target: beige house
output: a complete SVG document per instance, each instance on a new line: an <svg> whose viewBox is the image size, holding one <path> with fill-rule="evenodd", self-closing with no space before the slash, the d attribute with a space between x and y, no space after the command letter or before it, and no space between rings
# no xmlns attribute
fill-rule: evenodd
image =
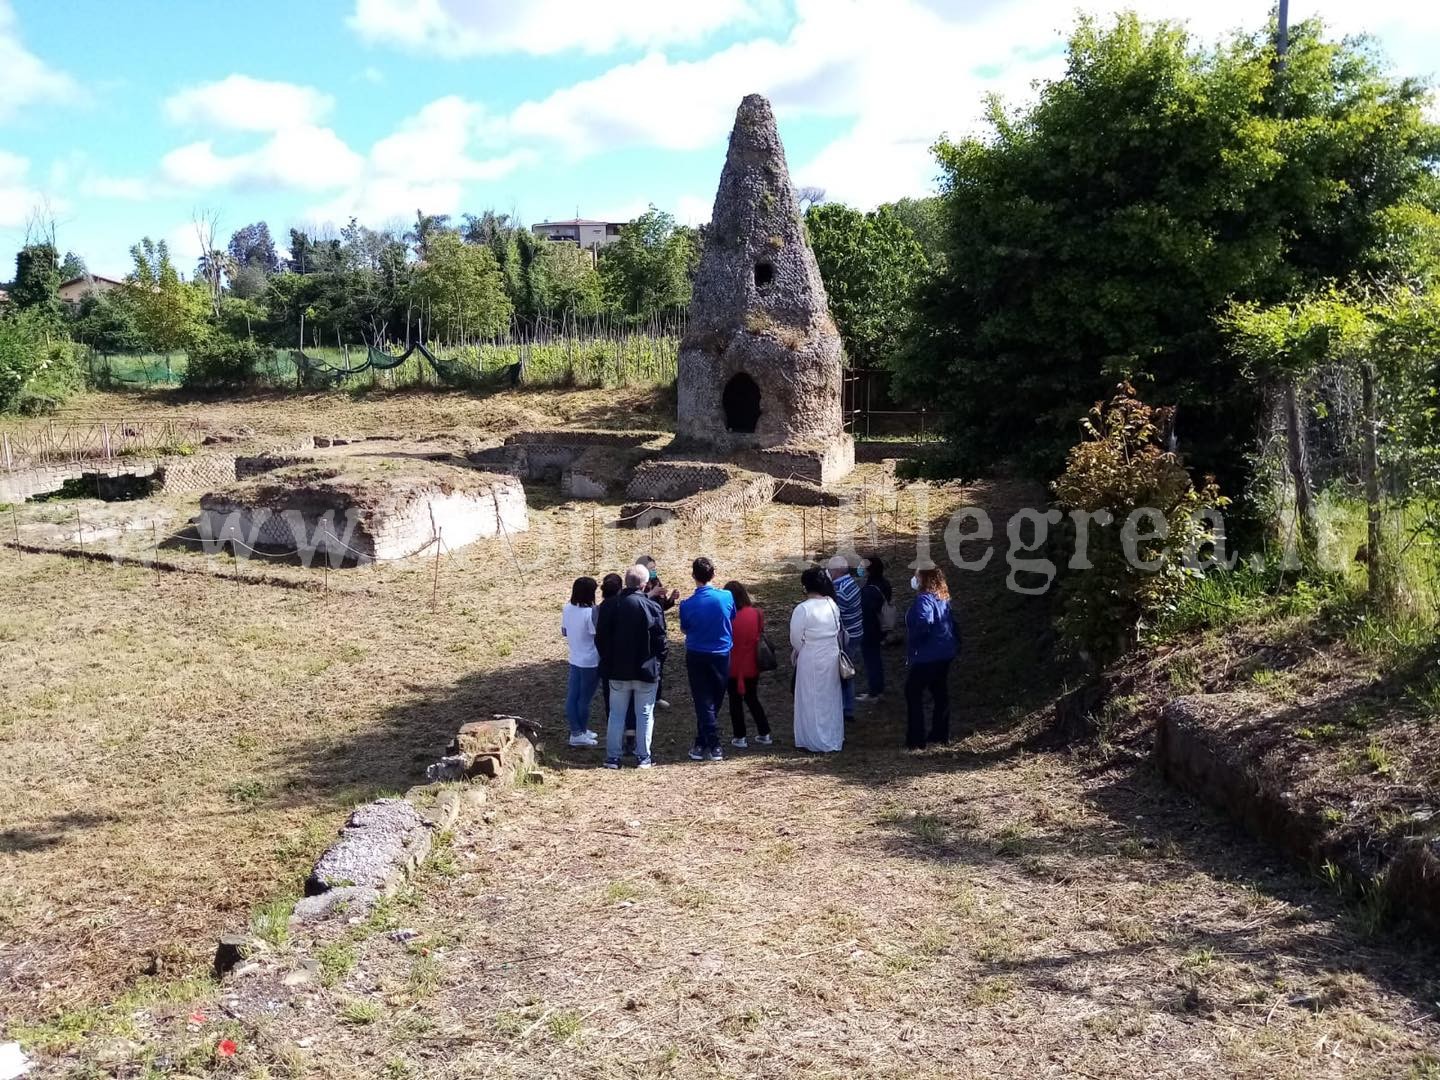
<svg viewBox="0 0 1440 1080"><path fill-rule="evenodd" d="M61 301L70 305L78 305L85 296L91 294L102 294L121 287L124 283L98 275L84 275L62 282L58 289L58 294Z"/></svg>
<svg viewBox="0 0 1440 1080"><path fill-rule="evenodd" d="M618 241L624 222L611 222L578 218L560 221L543 222L532 225L531 230L536 237L552 241L575 243L582 249L594 252Z"/></svg>

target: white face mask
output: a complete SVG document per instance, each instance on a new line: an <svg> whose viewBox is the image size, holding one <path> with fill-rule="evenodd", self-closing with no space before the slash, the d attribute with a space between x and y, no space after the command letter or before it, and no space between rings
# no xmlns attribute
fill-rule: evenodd
<svg viewBox="0 0 1440 1080"><path fill-rule="evenodd" d="M910 585L913 591L919 591L920 587L919 577L913 576L910 580Z"/></svg>

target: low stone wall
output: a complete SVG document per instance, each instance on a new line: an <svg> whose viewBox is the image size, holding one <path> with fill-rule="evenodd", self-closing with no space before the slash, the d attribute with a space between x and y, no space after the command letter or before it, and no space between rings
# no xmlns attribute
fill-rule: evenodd
<svg viewBox="0 0 1440 1080"><path fill-rule="evenodd" d="M154 478L155 485L170 493L203 491L236 480L236 458L226 454L199 454L192 456L171 456L154 459L114 459L107 463L87 461L42 466L0 473L0 503L21 503L31 498L60 491L67 482L85 480L92 481L95 496L105 500L134 498L138 488L131 481L141 478Z"/></svg>
<svg viewBox="0 0 1440 1080"><path fill-rule="evenodd" d="M180 457L167 459L161 463L158 471L160 484L167 493L184 493L203 492L237 481L237 459L231 455L205 454L191 457Z"/></svg>
<svg viewBox="0 0 1440 1080"><path fill-rule="evenodd" d="M285 467L312 462L314 458L308 455L293 453L282 453L267 452L253 455L242 455L235 458L233 479L240 480L250 479Z"/></svg>
<svg viewBox="0 0 1440 1080"><path fill-rule="evenodd" d="M477 466L510 473L528 481L559 484L564 494L574 498L604 498L616 490L626 474L659 452L669 438L667 434L648 431L553 430L516 432L506 437L504 444L471 451L467 459Z"/></svg>
<svg viewBox="0 0 1440 1080"><path fill-rule="evenodd" d="M840 495L823 489L819 485L801 480L787 479L776 481L774 501L783 505L838 507L845 501Z"/></svg>
<svg viewBox="0 0 1440 1080"><path fill-rule="evenodd" d="M561 445L582 447L603 446L614 448L635 448L651 444L663 444L670 436L663 432L640 430L631 431L595 429L548 429L516 431L506 436L504 441L507 446Z"/></svg>
<svg viewBox="0 0 1440 1080"><path fill-rule="evenodd" d="M629 502L622 507L621 524L638 529L675 520L691 526L711 521L730 520L749 510L759 509L773 501L776 485L774 477L738 469L724 471L725 481L717 487L672 499L640 500Z"/></svg>
<svg viewBox="0 0 1440 1080"><path fill-rule="evenodd" d="M741 470L719 463L665 459L646 463L636 469L626 488L627 496L633 500L677 500L698 494L704 491L718 489L737 476Z"/></svg>
<svg viewBox="0 0 1440 1080"><path fill-rule="evenodd" d="M790 445L744 451L736 455L735 462L743 467L768 474L782 480L790 478L803 480L824 488L834 484L853 471L855 463L855 442L847 435L814 445Z"/></svg>
<svg viewBox="0 0 1440 1080"><path fill-rule="evenodd" d="M1227 726L1213 719L1253 707L1243 695L1218 694L1188 696L1168 703L1161 711L1155 732L1154 755L1158 767L1168 779L1226 813L1253 833L1316 868L1328 863L1338 868L1345 879L1359 888L1378 882L1398 911L1440 934L1440 838L1410 839L1395 846L1378 834L1334 840L1317 807L1307 806L1251 758L1246 748L1226 737Z"/></svg>
<svg viewBox="0 0 1440 1080"><path fill-rule="evenodd" d="M475 541L528 530L528 514L523 486L515 478L473 473L449 466L430 465L428 471L415 475L419 463L409 462L410 473L397 473L392 480L383 470L356 478L345 469L355 467L347 462L329 470L313 466L284 469L204 495L196 525L202 539L234 543L263 551L293 553L306 562L320 557L337 566L405 558L427 548L437 533L446 549L457 549Z"/></svg>
<svg viewBox="0 0 1440 1080"><path fill-rule="evenodd" d="M226 934L218 941L214 957L214 972L229 983L228 997L238 1009L270 1010L293 989L317 982L321 964L304 955L307 945L314 951L361 919L382 899L395 894L430 856L435 836L455 826L465 806L480 807L486 802L485 783L543 782L536 767L540 729L536 724L514 716L500 715L463 726L449 748L452 753L427 771L434 777L462 781L462 787L414 787L402 798L381 798L356 809L314 866L290 918L291 942L282 955L252 932Z"/></svg>

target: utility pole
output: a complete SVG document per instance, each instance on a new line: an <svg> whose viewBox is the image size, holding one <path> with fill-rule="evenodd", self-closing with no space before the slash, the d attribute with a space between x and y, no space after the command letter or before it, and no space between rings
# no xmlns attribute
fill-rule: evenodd
<svg viewBox="0 0 1440 1080"><path fill-rule="evenodd" d="M1288 0L1278 0L1276 51L1280 66L1283 70L1288 49Z"/></svg>

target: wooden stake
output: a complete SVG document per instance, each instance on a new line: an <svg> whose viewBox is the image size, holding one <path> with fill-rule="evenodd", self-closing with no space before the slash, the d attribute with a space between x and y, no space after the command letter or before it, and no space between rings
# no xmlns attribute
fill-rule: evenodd
<svg viewBox="0 0 1440 1080"><path fill-rule="evenodd" d="M597 512L596 508L592 506L591 519L591 566L598 574L598 529Z"/></svg>
<svg viewBox="0 0 1440 1080"><path fill-rule="evenodd" d="M152 535L154 551L154 563L156 575L155 585L160 585L159 539L158 530L158 523L156 519L152 519Z"/></svg>
<svg viewBox="0 0 1440 1080"><path fill-rule="evenodd" d="M77 525L77 541L81 552L83 553L85 549L83 537L83 525L78 507L75 513L75 517Z"/></svg>
<svg viewBox="0 0 1440 1080"><path fill-rule="evenodd" d="M434 538L435 553L434 574L432 588L432 612L438 611L438 586L440 570L441 546L442 546L441 535L444 529L437 529Z"/></svg>
<svg viewBox="0 0 1440 1080"><path fill-rule="evenodd" d="M12 503L11 508L13 529L15 542L18 544L20 539L18 528L18 512L16 506Z"/></svg>
<svg viewBox="0 0 1440 1080"><path fill-rule="evenodd" d="M810 554L808 540L808 508L801 506L802 528L802 553L806 561L809 562Z"/></svg>

